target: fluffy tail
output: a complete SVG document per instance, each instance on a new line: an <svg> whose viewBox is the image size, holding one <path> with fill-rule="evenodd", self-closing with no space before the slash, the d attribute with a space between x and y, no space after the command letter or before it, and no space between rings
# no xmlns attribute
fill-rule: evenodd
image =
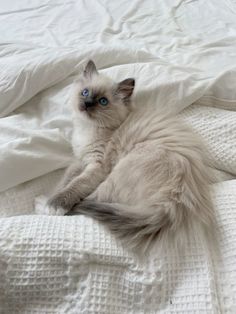
<svg viewBox="0 0 236 314"><path fill-rule="evenodd" d="M132 206L113 203L103 203L96 201L85 200L75 206L70 214L84 214L104 223L118 237L125 240L125 243L134 248L138 248L144 251L158 238L158 247L165 247L168 239L168 245L172 245L182 248L190 236L199 239L208 246L210 240L211 247L216 240L214 212L209 187L211 180L205 168L193 158L192 165L182 157L180 161L175 157L175 168L171 177L158 191L155 199L147 200L146 208L140 208L140 206Z"/></svg>
<svg viewBox="0 0 236 314"><path fill-rule="evenodd" d="M173 224L171 220L170 213L160 206L159 210L152 214L142 215L134 212L128 211L125 205L85 200L74 207L72 211L67 214L68 215L83 214L93 218L105 224L115 236L122 240L130 247L134 249L140 249L144 251L152 245L157 237L157 235L159 239L171 231L174 231Z"/></svg>

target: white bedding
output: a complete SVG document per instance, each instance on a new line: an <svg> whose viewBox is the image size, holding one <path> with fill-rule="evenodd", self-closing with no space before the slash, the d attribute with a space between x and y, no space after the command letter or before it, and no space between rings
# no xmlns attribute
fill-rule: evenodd
<svg viewBox="0 0 236 314"><path fill-rule="evenodd" d="M42 0L0 1L0 216L0 254L0 313L212 313L236 313L236 228L236 16L236 3L232 0L166 1L156 0L110 1ZM157 106L171 107L203 137L209 148L212 161L219 172L214 194L223 260L212 260L197 243L191 243L182 260L178 260L176 252L167 251L165 256L156 256L154 252L142 262L124 248L100 225L86 217L54 217L32 216L34 196L49 192L55 185L72 157L70 144L71 124L68 102L72 83L88 58L93 58L100 70L118 80L133 76L137 83L135 98L137 105L145 106L147 102L153 104L154 111ZM29 216L5 217L27 214Z"/></svg>

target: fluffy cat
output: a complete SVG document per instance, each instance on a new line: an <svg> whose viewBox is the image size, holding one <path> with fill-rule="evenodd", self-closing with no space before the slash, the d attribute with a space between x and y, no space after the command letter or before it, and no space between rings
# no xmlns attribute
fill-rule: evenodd
<svg viewBox="0 0 236 314"><path fill-rule="evenodd" d="M67 170L62 181L53 196L44 205L45 199L39 198L36 203L37 211L60 215L77 213L87 215L105 223L119 238L127 240L126 243L136 248L143 244L146 249L155 238L162 238L170 234L181 243L187 232L200 229L211 233L214 228L214 214L210 191L212 180L211 174L204 155L204 148L198 137L178 119L171 116L163 110L150 110L144 106L137 108L133 105L131 100L135 84L135 80L131 78L116 83L106 76L99 74L94 63L89 61L83 73L76 82L72 101L74 126L72 144L76 161Z"/></svg>

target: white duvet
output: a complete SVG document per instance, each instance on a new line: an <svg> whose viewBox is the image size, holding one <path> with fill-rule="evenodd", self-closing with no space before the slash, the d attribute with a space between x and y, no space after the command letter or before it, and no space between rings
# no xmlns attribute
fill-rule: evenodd
<svg viewBox="0 0 236 314"><path fill-rule="evenodd" d="M232 0L219 1L129 0L114 1L96 0L92 1L72 0L0 1L0 195L0 313L175 313L236 313L236 97L236 2ZM215 260L197 243L189 243L185 255L178 259L175 251L167 250L165 256L158 256L153 252L141 261L115 240L104 227L86 217L54 217L34 216L34 196L49 193L59 179L72 157L70 144L71 122L68 104L72 82L84 66L85 60L92 58L100 70L118 80L134 76L137 82L135 100L138 106L152 105L170 107L188 123L202 136L209 148L211 158L218 172L218 182L214 188L214 198L218 222L222 259Z"/></svg>

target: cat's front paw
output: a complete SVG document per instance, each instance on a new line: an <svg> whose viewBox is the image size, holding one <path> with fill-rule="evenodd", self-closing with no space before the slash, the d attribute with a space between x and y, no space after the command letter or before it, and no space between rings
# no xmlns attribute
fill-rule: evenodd
<svg viewBox="0 0 236 314"><path fill-rule="evenodd" d="M55 194L55 195L48 200L47 204L51 212L54 210L57 214L61 214L63 211L63 214L65 214L70 211L75 204L78 203L79 200L75 200L73 196L73 193L70 192L65 190Z"/></svg>
<svg viewBox="0 0 236 314"><path fill-rule="evenodd" d="M65 209L59 206L55 207L54 205L50 204L47 197L42 195L42 196L37 197L35 200L35 213L39 215L53 215L62 216L66 214L67 212Z"/></svg>

